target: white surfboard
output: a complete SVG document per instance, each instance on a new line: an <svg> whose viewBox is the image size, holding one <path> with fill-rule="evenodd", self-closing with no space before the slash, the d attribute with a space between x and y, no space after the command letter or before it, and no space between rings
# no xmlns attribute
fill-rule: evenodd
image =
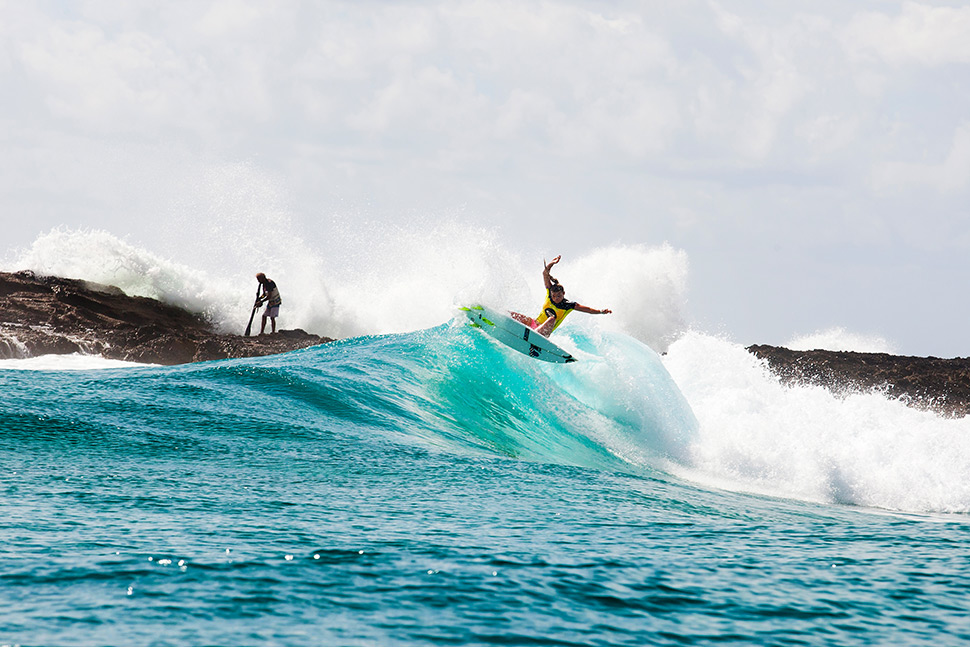
<svg viewBox="0 0 970 647"><path fill-rule="evenodd" d="M485 333L514 350L540 360L557 363L567 363L577 361L573 356L534 330L503 313L481 305L475 305L461 308L471 321L471 325L482 329Z"/></svg>

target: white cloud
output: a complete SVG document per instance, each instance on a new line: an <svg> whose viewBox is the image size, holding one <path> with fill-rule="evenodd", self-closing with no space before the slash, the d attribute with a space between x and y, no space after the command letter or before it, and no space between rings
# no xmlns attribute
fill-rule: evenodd
<svg viewBox="0 0 970 647"><path fill-rule="evenodd" d="M852 114L826 113L822 113L813 115L794 127L794 134L803 141L805 147L814 160L820 160L826 157L844 150L859 137L860 122L858 117Z"/></svg>
<svg viewBox="0 0 970 647"><path fill-rule="evenodd" d="M52 26L38 41L24 43L20 56L29 74L48 88L47 103L53 115L90 124L117 127L119 118L127 119L140 113L155 111L162 96L158 72L175 68L179 65L173 54L159 41L139 32L126 33L115 39L108 39L102 30L93 25Z"/></svg>
<svg viewBox="0 0 970 647"><path fill-rule="evenodd" d="M933 6L925 3L904 2L898 15L893 16L880 12L865 12L855 17L847 27L844 40L847 49L858 56L876 56L892 64L912 63L933 66L970 63L970 7Z"/></svg>
<svg viewBox="0 0 970 647"><path fill-rule="evenodd" d="M276 12L271 9L269 5L253 3L242 0L218 0L209 5L195 26L198 32L211 39L230 37L242 34L252 37L259 37L266 25L266 21Z"/></svg>
<svg viewBox="0 0 970 647"><path fill-rule="evenodd" d="M728 0L565 2L462 0L262 3L257 1L19 3L2 1L0 76L6 95L0 109L0 188L12 217L9 244L28 245L39 230L91 221L119 236L145 231L150 214L180 200L185 178L199 167L244 163L279 180L294 212L294 225L326 233L327 210L368 212L374 218L413 213L467 213L477 224L516 227L523 221L554 215L569 251L615 242L657 244L665 238L688 250L713 311L737 309L746 282L757 282L770 254L851 248L887 264L878 251L913 237L898 235L916 206L935 200L919 237L921 250L947 250L968 237L959 230L970 167L967 22L970 8L951 3ZM714 257L750 256L728 288ZM782 269L820 286L817 271L790 262ZM740 313L741 326L772 319ZM823 256L836 269L846 260L834 251ZM902 259L906 248L884 256Z"/></svg>
<svg viewBox="0 0 970 647"><path fill-rule="evenodd" d="M970 190L970 122L964 122L954 132L951 145L946 157L938 162L917 163L909 162L887 162L877 165L873 174L873 183L876 189L886 194L896 194L910 187L928 187L940 193L958 193Z"/></svg>

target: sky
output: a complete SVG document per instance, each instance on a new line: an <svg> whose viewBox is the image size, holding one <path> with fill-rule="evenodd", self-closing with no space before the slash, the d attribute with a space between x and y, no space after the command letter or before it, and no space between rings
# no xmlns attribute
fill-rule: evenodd
<svg viewBox="0 0 970 647"><path fill-rule="evenodd" d="M834 327L884 337L903 355L970 356L970 301L963 296L970 277L970 5L958 2L794 0L680 1L315 1L0 1L0 209L5 233L0 254L8 257L54 227L104 229L135 244L189 248L194 228L220 206L280 214L312 245L325 246L335 227L356 221L405 227L439 219L484 227L514 247L533 248L537 238L568 259L608 245L671 246L688 254L690 268L688 312L698 327L746 343L776 343Z"/></svg>

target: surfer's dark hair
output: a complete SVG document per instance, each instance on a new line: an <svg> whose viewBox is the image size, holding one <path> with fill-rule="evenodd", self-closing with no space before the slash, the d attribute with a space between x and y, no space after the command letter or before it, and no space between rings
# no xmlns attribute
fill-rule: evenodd
<svg viewBox="0 0 970 647"><path fill-rule="evenodd" d="M561 285L557 279L550 277L551 283L550 291L555 292L564 292L565 288Z"/></svg>

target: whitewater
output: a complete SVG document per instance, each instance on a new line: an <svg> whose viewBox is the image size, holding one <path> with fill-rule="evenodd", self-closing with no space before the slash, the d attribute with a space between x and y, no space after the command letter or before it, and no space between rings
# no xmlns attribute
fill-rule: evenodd
<svg viewBox="0 0 970 647"><path fill-rule="evenodd" d="M53 230L2 262L4 271L25 270L102 282L203 313L222 331L240 332L249 313L257 270L277 280L284 298L280 325L341 339L333 343L278 356L167 367L132 365L79 356L0 361L5 426L0 442L3 519L0 523L0 644L125 645L197 644L354 645L936 644L970 639L965 551L970 505L970 423L910 408L881 394L784 385L740 344L689 324L687 255L669 246L618 245L564 258L557 275L578 302L615 311L609 317L569 316L555 340L581 361L551 366L511 352L467 325L457 309L468 302L530 312L542 301L541 261L559 250L511 248L497 233L445 222L406 230L357 227L323 253L283 230L278 255L259 253L255 231L204 237L173 249L149 249L102 231ZM847 343L884 349L889 342L835 330L793 339L791 344Z"/></svg>

